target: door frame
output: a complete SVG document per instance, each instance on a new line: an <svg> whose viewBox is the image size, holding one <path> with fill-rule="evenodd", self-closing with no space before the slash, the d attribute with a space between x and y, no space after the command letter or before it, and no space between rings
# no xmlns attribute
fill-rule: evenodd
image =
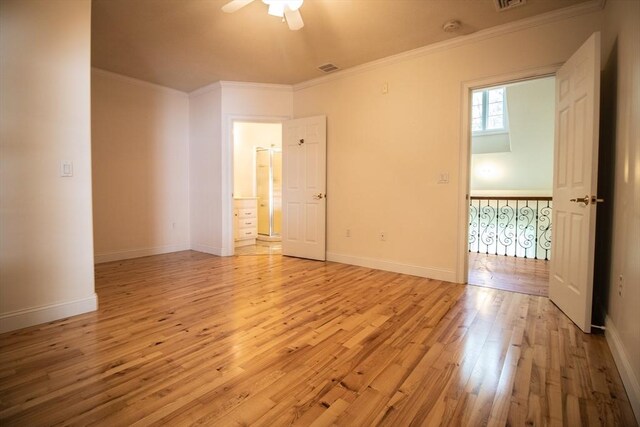
<svg viewBox="0 0 640 427"><path fill-rule="evenodd" d="M223 134L222 143L221 164L222 192L221 190L222 218L222 235L223 251L222 256L233 256L235 253L235 243L233 229L233 215L234 163L234 137L233 128L235 122L264 123L278 123L282 125L285 121L290 120L290 116L239 115L238 115L229 114L223 122L226 127L222 129Z"/></svg>
<svg viewBox="0 0 640 427"><path fill-rule="evenodd" d="M461 123L459 148L458 203L458 236L456 246L457 259L456 264L456 283L468 284L468 196L470 192L471 144L470 124L471 120L471 94L473 90L554 76L564 63L550 65L534 68L462 82L461 89Z"/></svg>

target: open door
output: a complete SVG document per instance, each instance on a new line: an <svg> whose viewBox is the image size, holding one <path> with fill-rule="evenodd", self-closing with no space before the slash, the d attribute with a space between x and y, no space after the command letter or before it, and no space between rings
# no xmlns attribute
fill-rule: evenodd
<svg viewBox="0 0 640 427"><path fill-rule="evenodd" d="M291 120L283 123L283 145L282 149L283 175L283 201L282 254L285 255L318 260L325 260L326 246L326 116L316 116L307 118Z"/></svg>
<svg viewBox="0 0 640 427"><path fill-rule="evenodd" d="M594 33L558 71L556 83L556 120L553 197L553 230L549 293L550 299L578 326L585 332L590 332L591 326L596 215L599 115L600 69L600 33Z"/></svg>

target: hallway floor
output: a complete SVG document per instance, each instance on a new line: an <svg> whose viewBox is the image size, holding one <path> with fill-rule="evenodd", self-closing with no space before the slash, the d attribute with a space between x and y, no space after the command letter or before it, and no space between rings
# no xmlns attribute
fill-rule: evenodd
<svg viewBox="0 0 640 427"><path fill-rule="evenodd" d="M522 293L541 296L548 296L549 272L550 261L487 254L481 254L469 252L469 273L468 280L469 284Z"/></svg>
<svg viewBox="0 0 640 427"><path fill-rule="evenodd" d="M263 241L257 240L255 245L251 245L240 247L235 248L235 255L239 256L254 255L280 255L282 252L282 242L273 242Z"/></svg>

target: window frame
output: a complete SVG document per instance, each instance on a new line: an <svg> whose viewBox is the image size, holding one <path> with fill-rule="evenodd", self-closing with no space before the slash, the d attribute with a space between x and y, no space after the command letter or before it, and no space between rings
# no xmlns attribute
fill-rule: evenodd
<svg viewBox="0 0 640 427"><path fill-rule="evenodd" d="M471 129L471 136L484 136L504 134L509 134L509 126L507 102L507 86L496 86L482 89L473 90L471 97L471 110L470 114L471 120L471 127L473 126L473 94L478 92L482 93L482 97L483 101L482 106L482 122L483 130L475 130ZM503 98L502 102L503 108L503 129L495 129L487 130L486 128L488 120L488 91L496 89L503 89Z"/></svg>

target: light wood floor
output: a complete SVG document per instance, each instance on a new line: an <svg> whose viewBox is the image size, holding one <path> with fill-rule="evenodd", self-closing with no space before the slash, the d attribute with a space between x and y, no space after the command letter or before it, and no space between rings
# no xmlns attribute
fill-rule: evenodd
<svg viewBox="0 0 640 427"><path fill-rule="evenodd" d="M239 256L252 255L280 255L282 252L282 244L280 241L276 242L272 242L262 241L258 240L255 245L249 245L240 247L236 247L234 250L235 255Z"/></svg>
<svg viewBox="0 0 640 427"><path fill-rule="evenodd" d="M96 270L100 310L92 313L0 336L0 425L201 425L342 425L346 426L467 425L592 425L631 426L636 424L603 335L583 335L547 298L455 284L334 263L325 263L275 256L221 258L189 251L97 265Z"/></svg>
<svg viewBox="0 0 640 427"><path fill-rule="evenodd" d="M469 252L469 268L468 283L488 287L533 295L548 296L549 272L550 261L514 257L488 254L481 254Z"/></svg>

